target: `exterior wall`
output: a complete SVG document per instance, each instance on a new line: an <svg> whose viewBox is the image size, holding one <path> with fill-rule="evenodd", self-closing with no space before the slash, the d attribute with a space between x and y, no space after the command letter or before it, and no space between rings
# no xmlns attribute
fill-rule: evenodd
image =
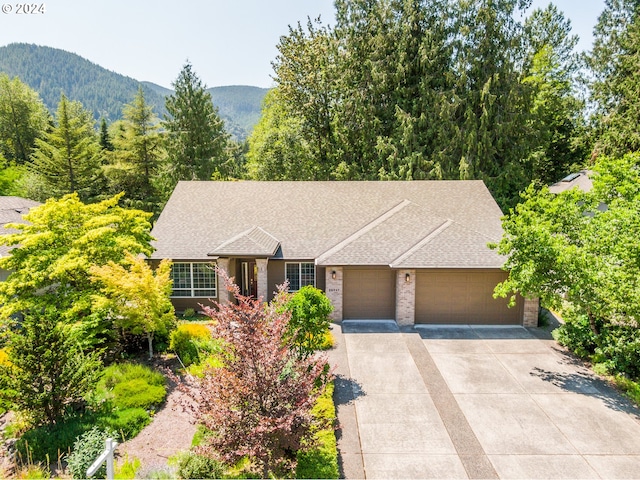
<svg viewBox="0 0 640 480"><path fill-rule="evenodd" d="M413 325L415 322L415 303L416 277L415 270L396 270L396 322L402 326Z"/></svg>
<svg viewBox="0 0 640 480"><path fill-rule="evenodd" d="M523 325L525 327L538 327L539 306L540 308L539 298L525 298L524 302Z"/></svg>
<svg viewBox="0 0 640 480"><path fill-rule="evenodd" d="M221 303L227 302L231 300L231 295L222 283L224 283L222 279L219 274L217 277L217 285L218 301ZM217 261L218 268L226 272L230 279L233 276L230 270L230 263L232 263L229 258L219 258Z"/></svg>
<svg viewBox="0 0 640 480"><path fill-rule="evenodd" d="M341 322L343 318L343 267L327 267L325 270L325 285L326 283L325 293L333 306L333 310L329 318L334 322Z"/></svg>
<svg viewBox="0 0 640 480"><path fill-rule="evenodd" d="M305 259L299 260L276 260L270 259L268 265L268 280L267 289L268 295L264 296L268 301L272 300L276 291L278 286L284 283L286 279L285 272L285 264L291 262L305 262L314 263L313 259L309 260ZM325 268L317 266L315 268L315 275L316 287L324 291L325 289Z"/></svg>

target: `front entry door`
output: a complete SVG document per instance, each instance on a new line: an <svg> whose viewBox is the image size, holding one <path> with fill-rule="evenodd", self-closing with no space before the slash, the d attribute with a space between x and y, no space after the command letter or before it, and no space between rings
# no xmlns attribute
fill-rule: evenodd
<svg viewBox="0 0 640 480"><path fill-rule="evenodd" d="M242 262L241 266L242 270L241 281L241 295L257 298L257 266L255 261L249 261L247 262Z"/></svg>

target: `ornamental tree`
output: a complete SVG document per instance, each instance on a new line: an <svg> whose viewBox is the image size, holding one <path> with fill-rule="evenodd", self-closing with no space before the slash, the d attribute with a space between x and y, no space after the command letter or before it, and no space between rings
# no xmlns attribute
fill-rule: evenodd
<svg viewBox="0 0 640 480"><path fill-rule="evenodd" d="M55 309L61 320L80 333L79 337L87 346L102 342L111 335L111 326L93 307L92 296L100 292L100 285L91 279L90 270L92 266L110 263L126 264L126 252L149 255L152 251L149 219L151 215L141 211L122 208L118 204L121 194L96 204L83 204L76 193L63 196L60 200L51 199L41 206L32 209L24 218L28 223L6 225L16 232L0 236L0 244L14 247L10 255L0 259L0 268L11 272L6 281L0 283L0 321L6 322L14 315L27 312L38 312L48 309Z"/></svg>
<svg viewBox="0 0 640 480"><path fill-rule="evenodd" d="M112 318L115 325L134 334L144 334L148 342L149 359L153 358L153 339L155 333L166 333L174 321L174 309L170 299L172 288L172 282L170 277L171 261L163 260L155 270L143 258L127 253L125 257L125 265L110 261L104 266L94 266L90 268L91 278L101 284L101 292L94 296L94 308L105 312L108 317Z"/></svg>
<svg viewBox="0 0 640 480"><path fill-rule="evenodd" d="M290 316L273 305L264 305L258 300L240 295L239 288L226 279L227 287L234 295L236 302L216 303L214 308L206 306L203 311L215 321L212 327L213 336L222 340L221 367L206 367L203 378L192 384L194 396L198 403L196 411L200 422L212 433L199 448L199 452L227 463L234 463L247 456L256 463L262 478L290 473L295 468L296 452L306 445L313 444L312 426L314 421L311 410L330 377L326 360L322 357L310 357L302 359L297 355L292 339L286 335Z"/></svg>

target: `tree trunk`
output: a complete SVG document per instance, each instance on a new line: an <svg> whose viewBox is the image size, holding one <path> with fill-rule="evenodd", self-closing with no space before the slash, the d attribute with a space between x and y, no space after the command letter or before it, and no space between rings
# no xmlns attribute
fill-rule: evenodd
<svg viewBox="0 0 640 480"><path fill-rule="evenodd" d="M589 311L587 313L589 321L590 327L595 336L599 336L600 332L598 327L596 323L596 319L594 315Z"/></svg>
<svg viewBox="0 0 640 480"><path fill-rule="evenodd" d="M148 333L147 336L148 341L149 359L152 359L153 355L153 348L152 344L153 340L153 333Z"/></svg>

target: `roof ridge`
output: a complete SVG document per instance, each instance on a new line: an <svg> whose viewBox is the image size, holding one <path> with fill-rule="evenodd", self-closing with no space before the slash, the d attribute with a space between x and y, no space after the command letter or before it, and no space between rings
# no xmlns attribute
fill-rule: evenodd
<svg viewBox="0 0 640 480"><path fill-rule="evenodd" d="M373 220L332 247L318 256L315 261L316 264L319 264L356 240L374 228L393 216L397 213L414 202L404 198L404 200L389 210Z"/></svg>
<svg viewBox="0 0 640 480"><path fill-rule="evenodd" d="M394 260L388 265L394 269L396 264L400 263L428 243L449 227L454 221L447 218L445 221L433 230L426 236L412 247Z"/></svg>

